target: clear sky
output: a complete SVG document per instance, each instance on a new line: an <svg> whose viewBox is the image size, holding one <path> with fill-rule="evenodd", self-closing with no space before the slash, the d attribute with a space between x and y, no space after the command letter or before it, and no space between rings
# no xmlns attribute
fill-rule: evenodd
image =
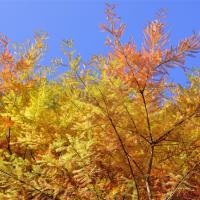
<svg viewBox="0 0 200 200"><path fill-rule="evenodd" d="M49 36L49 51L44 59L45 63L50 63L50 58L61 57L60 44L63 39L73 39L75 42L75 47L85 60L89 59L92 54L106 54L108 50L104 44L106 34L101 32L99 25L105 22L105 16L104 11L105 7L105 3L116 3L117 7L116 12L122 17L122 21L128 26L125 33L125 39L128 39L131 34L138 45L141 43L142 37L142 31L148 21L154 19L156 13L160 8L164 8L168 11L168 16L166 20L167 24L167 28L171 33L171 38L170 42L176 45L178 41L188 36L194 31L199 32L200 30L200 0L120 0L122 1L104 0L0 0L0 32L8 36L12 42L23 42L27 39L32 38L34 32L39 30L47 32ZM182 84L184 84L186 80L183 74L178 70L173 70L171 73L172 79ZM200 54L195 58L190 58L187 64L194 67L200 67Z"/></svg>

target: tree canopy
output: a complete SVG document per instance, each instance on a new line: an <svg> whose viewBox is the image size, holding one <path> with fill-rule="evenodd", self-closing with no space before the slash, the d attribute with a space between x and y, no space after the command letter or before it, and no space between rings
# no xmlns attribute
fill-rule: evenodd
<svg viewBox="0 0 200 200"><path fill-rule="evenodd" d="M109 55L93 55L90 61L84 62L81 57L74 49L72 40L64 40L62 45L64 55L62 59L54 59L51 66L47 67L40 65L40 61L47 49L46 33L35 33L33 41L20 45L11 45L8 38L2 34L0 40L1 49L0 56L0 158L0 199L5 200L31 199L40 200L52 199L61 200L98 200L102 199L111 200L147 200L198 199L200 195L200 94L200 69L188 69L185 65L186 58L194 55L200 51L200 35L195 33L181 41L175 46L169 45L169 33L165 31L165 24L159 16L144 28L142 45L138 48L132 38L127 42L122 42L121 37L125 30L125 26L114 12L114 6L107 6L106 11L107 22L100 27L110 35L105 41L110 47ZM188 85L184 87L174 82L168 82L169 70L177 67L183 69L188 78ZM60 67L67 69L58 76L54 75L59 71Z"/></svg>

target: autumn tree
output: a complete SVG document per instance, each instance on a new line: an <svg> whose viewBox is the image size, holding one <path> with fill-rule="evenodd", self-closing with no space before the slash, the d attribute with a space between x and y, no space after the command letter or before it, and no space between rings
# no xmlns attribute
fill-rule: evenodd
<svg viewBox="0 0 200 200"><path fill-rule="evenodd" d="M39 65L39 61L46 49L45 34L35 34L33 43L18 45L14 48L10 48L9 40L5 36L1 36L1 50L0 63L1 67L0 80L0 108L1 112L0 137L0 199L52 199L75 200L86 199L91 200L104 199L108 200L119 199L147 200L198 199L200 194L200 179L199 174L200 146L200 70L188 71L185 65L185 61L188 56L192 56L200 50L200 35L194 34L187 38L182 40L175 46L169 46L169 34L164 30L165 25L160 17L149 23L144 30L144 39L141 47L137 47L132 39L125 43L121 43L121 37L125 29L125 24L122 24L114 12L114 6L107 6L106 10L107 22L100 27L112 36L105 41L111 49L107 56L97 55L92 57L89 62L84 63L81 58L73 49L72 40L63 41L63 47L64 59L54 59L51 66L47 68ZM176 67L180 67L187 73L189 84L185 87L168 81L169 75L169 70ZM67 68L59 77L52 79L47 78L48 73L58 70L60 66Z"/></svg>

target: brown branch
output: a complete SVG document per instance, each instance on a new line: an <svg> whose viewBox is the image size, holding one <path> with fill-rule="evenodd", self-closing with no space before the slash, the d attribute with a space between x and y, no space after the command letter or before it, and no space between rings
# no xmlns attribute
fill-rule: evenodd
<svg viewBox="0 0 200 200"><path fill-rule="evenodd" d="M175 129L179 127L186 121L191 118L196 114L196 109L192 114L186 117L173 125L174 126L167 131L162 134L158 139L154 141L154 145L155 144L161 143L160 142L165 140Z"/></svg>
<svg viewBox="0 0 200 200"><path fill-rule="evenodd" d="M108 109L107 103L105 97L99 88L97 86L97 88L99 91L101 95L103 100L106 107L106 114L103 108L101 107L99 103L96 99L96 98L92 96L95 100L96 101L98 106L104 113L108 118L117 136L119 140L124 153L125 153L126 158L130 169L131 174L134 180L137 193L137 196L138 200L140 199L139 188L137 184L135 175L133 171L132 167L128 154L121 138L113 121L109 114ZM79 78L81 82L84 86L86 89L87 87L87 86L80 76L79 76L77 72L76 74L78 78Z"/></svg>
<svg viewBox="0 0 200 200"><path fill-rule="evenodd" d="M8 151L11 156L12 154L12 152L10 144L11 130L11 128L9 127L6 134L7 146Z"/></svg>
<svg viewBox="0 0 200 200"><path fill-rule="evenodd" d="M195 169L200 163L200 161L198 162L186 173L176 185L173 190L172 190L170 195L165 198L165 200L171 200L180 186L188 177Z"/></svg>
<svg viewBox="0 0 200 200"><path fill-rule="evenodd" d="M132 176L134 180L137 193L137 198L140 199L139 189L138 185L136 181L136 177L133 170L130 159L129 160L129 155L126 149L121 137L120 136L116 127L109 113L108 108L107 102L105 97L104 95L99 88L97 88L99 91L101 95L103 100L106 107L107 114L107 118L108 118L115 132L115 134L116 134L121 146L124 153L127 161L128 163L129 168Z"/></svg>
<svg viewBox="0 0 200 200"><path fill-rule="evenodd" d="M149 200L152 200L152 196L151 185L151 174L153 162L154 156L154 145L151 145L150 153L150 157L148 165L147 175L146 180L146 186L148 197Z"/></svg>
<svg viewBox="0 0 200 200"><path fill-rule="evenodd" d="M148 128L150 140L150 156L148 166L146 181L146 186L148 197L149 200L152 200L151 182L151 174L153 162L154 156L154 148L155 144L154 143L152 134L151 129L150 120L148 111L147 107L147 103L144 95L144 90L140 90L140 93L142 97L143 103L145 110L146 116L146 120Z"/></svg>
<svg viewBox="0 0 200 200"><path fill-rule="evenodd" d="M131 115L131 114L128 109L124 102L123 101L123 105L132 123L136 132L136 134L137 134L142 138L148 143L150 144L150 142L146 137L141 134L140 134L138 130L135 122L132 116ZM110 78L109 79L109 80L114 87L114 84ZM120 87L120 91L122 95L122 90Z"/></svg>
<svg viewBox="0 0 200 200"><path fill-rule="evenodd" d="M135 175L132 168L131 162L129 158L129 155L126 149L120 136L111 117L109 115L108 117L109 121L110 121L113 128L119 140L124 153L125 153L126 158L129 166L130 171L135 183L135 185L137 192L137 198L140 199L139 189L138 184L137 184Z"/></svg>
<svg viewBox="0 0 200 200"><path fill-rule="evenodd" d="M151 131L150 120L148 111L147 107L147 103L144 95L144 91L140 91L140 95L141 94L144 106L146 115L146 120L148 128L150 139L152 144L153 140L153 139Z"/></svg>
<svg viewBox="0 0 200 200"><path fill-rule="evenodd" d="M136 131L136 135L137 134L142 138L148 143L150 144L150 142L146 137L139 133L139 132L135 123L135 122L132 117L129 111L128 110L128 109L124 103L124 105L125 109L134 127Z"/></svg>
<svg viewBox="0 0 200 200"><path fill-rule="evenodd" d="M146 187L148 195L149 200L153 199L152 198L152 193L150 187L150 178L152 167L153 160L154 154L154 144L152 135L151 130L149 115L148 113L146 100L144 95L145 87L145 85L142 90L140 86L140 85L136 77L135 76L134 71L133 73L133 77L138 87L138 90L142 97L143 102L145 110L146 115L146 119L149 133L150 139L151 153L149 162L148 167L146 182ZM126 55L123 50L123 52L122 52L125 58L127 66L128 65L131 69L132 67L132 66L128 61L128 59Z"/></svg>

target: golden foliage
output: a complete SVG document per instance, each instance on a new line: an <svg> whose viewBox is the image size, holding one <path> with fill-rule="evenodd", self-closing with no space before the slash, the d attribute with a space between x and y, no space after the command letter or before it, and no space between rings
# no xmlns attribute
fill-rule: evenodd
<svg viewBox="0 0 200 200"><path fill-rule="evenodd" d="M120 38L125 30L125 24L119 24L119 19L114 12L114 6L109 6L106 10L108 24L101 27L114 37L107 40L112 49L106 57L94 55L89 64L83 65L80 57L73 49L72 41L64 41L63 50L68 60L67 64L61 60L57 60L48 68L36 68L45 50L45 35L36 33L34 37L34 42L25 46L26 51L11 48L6 36L1 36L0 41L2 50L0 56L0 121L0 199L71 200L130 199L147 200L198 199L200 194L199 172L200 168L200 95L200 73L198 69L187 75L189 83L186 88L174 83L168 84L169 68L180 67L185 69L184 64L186 58L198 52L200 48L200 40L199 35L193 35L179 42L176 47L168 48L168 35L164 30L165 24L159 19L150 22L144 30L144 40L139 51L133 41L122 44ZM47 74L59 66L68 68L55 80L47 78ZM165 95L170 89L171 95ZM13 54L14 49L18 55Z"/></svg>

